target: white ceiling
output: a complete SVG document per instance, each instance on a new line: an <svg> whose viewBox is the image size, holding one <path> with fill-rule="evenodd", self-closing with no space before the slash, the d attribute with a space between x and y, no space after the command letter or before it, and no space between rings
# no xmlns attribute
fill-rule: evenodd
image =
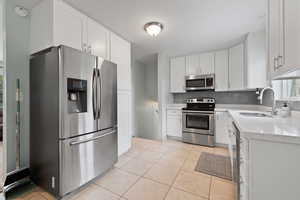
<svg viewBox="0 0 300 200"><path fill-rule="evenodd" d="M263 25L265 17L266 7L266 0L83 0L64 0L74 7L86 13L126 39L134 43L134 47L143 49L138 51L141 55L155 53L164 51L174 55L178 55L226 47L240 39L246 33L257 29ZM143 25L150 21L158 21L163 23L165 28L161 34L157 38L153 38L147 35L143 29Z"/></svg>
<svg viewBox="0 0 300 200"><path fill-rule="evenodd" d="M17 6L18 5L19 5L24 7L28 9L30 9L39 2L43 0L13 0ZM7 0L10 1L12 0Z"/></svg>
<svg viewBox="0 0 300 200"><path fill-rule="evenodd" d="M266 0L63 0L101 23L126 39L133 43L135 57L147 59L147 56L155 53L166 52L172 55L181 55L191 53L228 47L238 41L247 33L263 27L265 22ZM158 21L163 23L165 27L163 31L157 38L153 38L146 34L143 29L143 25L150 21ZM30 7L40 0L16 0L25 3Z"/></svg>

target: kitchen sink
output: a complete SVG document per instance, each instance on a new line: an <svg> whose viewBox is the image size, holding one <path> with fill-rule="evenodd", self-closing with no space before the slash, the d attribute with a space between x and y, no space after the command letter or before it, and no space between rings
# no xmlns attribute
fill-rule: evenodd
<svg viewBox="0 0 300 200"><path fill-rule="evenodd" d="M238 114L251 117L272 117L272 115L261 113L247 112L241 112Z"/></svg>

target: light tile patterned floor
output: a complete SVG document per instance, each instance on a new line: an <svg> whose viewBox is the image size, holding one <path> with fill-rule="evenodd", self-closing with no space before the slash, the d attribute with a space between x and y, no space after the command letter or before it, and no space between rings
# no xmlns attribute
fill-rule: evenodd
<svg viewBox="0 0 300 200"><path fill-rule="evenodd" d="M92 200L96 199L107 200L115 200L119 199L124 200L213 200L234 200L234 190L233 183L229 181L214 177L194 171L198 159L202 152L209 152L222 155L228 155L228 150L220 148L211 148L187 144L180 142L169 140L163 143L156 141L138 138L132 139L132 148L126 153L120 157L114 168L106 174L67 199L74 200ZM21 196L17 199L28 200L51 200L55 198L44 192L41 189L37 188L32 191Z"/></svg>

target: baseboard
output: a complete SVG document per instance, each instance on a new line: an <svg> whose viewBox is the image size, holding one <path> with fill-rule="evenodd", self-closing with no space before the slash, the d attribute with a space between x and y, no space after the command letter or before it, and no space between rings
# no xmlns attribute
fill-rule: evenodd
<svg viewBox="0 0 300 200"><path fill-rule="evenodd" d="M228 145L227 144L217 143L214 145L217 147L228 148Z"/></svg>
<svg viewBox="0 0 300 200"><path fill-rule="evenodd" d="M182 138L181 137L171 136L167 136L167 139L179 141L182 141Z"/></svg>

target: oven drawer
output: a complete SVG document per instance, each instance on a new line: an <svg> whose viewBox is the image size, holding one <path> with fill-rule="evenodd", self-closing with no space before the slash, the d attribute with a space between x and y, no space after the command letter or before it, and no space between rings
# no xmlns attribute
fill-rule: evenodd
<svg viewBox="0 0 300 200"><path fill-rule="evenodd" d="M183 132L182 139L183 142L195 144L207 146L214 147L215 145L215 136L213 135L206 135L193 133L187 132Z"/></svg>
<svg viewBox="0 0 300 200"><path fill-rule="evenodd" d="M60 160L61 166L60 195L62 196L74 190L95 178L103 173L113 166L113 165L117 160L117 130L110 130L103 132L99 132L61 141L60 144L61 151Z"/></svg>

